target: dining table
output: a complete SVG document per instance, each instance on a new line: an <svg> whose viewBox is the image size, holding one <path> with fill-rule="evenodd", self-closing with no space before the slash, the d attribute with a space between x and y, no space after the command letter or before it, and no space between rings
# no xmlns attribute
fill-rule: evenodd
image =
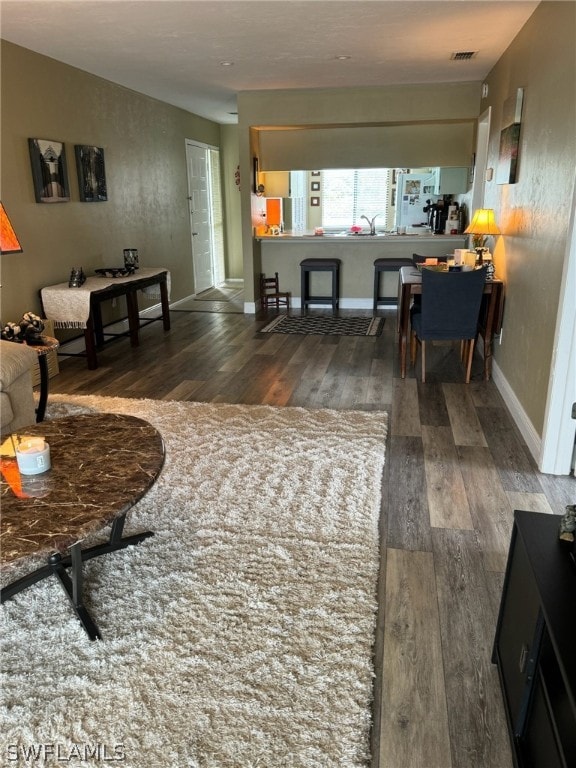
<svg viewBox="0 0 576 768"><path fill-rule="evenodd" d="M500 279L495 277L485 281L483 296L479 318L478 329L483 341L484 380L489 381L491 377L493 348L493 338L500 333L502 326L504 299L504 282ZM401 378L406 378L408 343L410 332L410 309L414 295L422 295L422 278L421 271L414 266L404 266L399 271L397 325Z"/></svg>

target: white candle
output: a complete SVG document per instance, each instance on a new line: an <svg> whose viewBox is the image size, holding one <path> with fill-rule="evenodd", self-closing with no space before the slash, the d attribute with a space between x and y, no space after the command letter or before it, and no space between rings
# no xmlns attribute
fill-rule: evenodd
<svg viewBox="0 0 576 768"><path fill-rule="evenodd" d="M46 444L43 438L39 437L33 437L19 443L17 450L21 453L31 454L32 453L38 453L44 451L46 447Z"/></svg>

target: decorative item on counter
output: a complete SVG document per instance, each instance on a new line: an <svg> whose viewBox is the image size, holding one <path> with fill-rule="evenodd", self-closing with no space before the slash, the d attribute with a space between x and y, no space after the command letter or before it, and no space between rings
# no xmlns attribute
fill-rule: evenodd
<svg viewBox="0 0 576 768"><path fill-rule="evenodd" d="M314 235L317 236L323 236L324 234L324 229L321 227L315 227L314 231Z"/></svg>
<svg viewBox="0 0 576 768"><path fill-rule="evenodd" d="M576 505L567 505L565 513L560 520L559 535L559 541L568 543L568 544L573 545L576 537Z"/></svg>
<svg viewBox="0 0 576 768"><path fill-rule="evenodd" d="M51 469L50 448L43 437L21 437L15 446L15 452L18 469L22 475L34 475L41 474Z"/></svg>
<svg viewBox="0 0 576 768"><path fill-rule="evenodd" d="M354 225L350 227L350 231L354 234L357 234L361 232L362 230L362 226L356 225Z"/></svg>
<svg viewBox="0 0 576 768"><path fill-rule="evenodd" d="M418 264L417 267L421 272L424 269L429 269L433 271L437 271L442 272L448 270L448 266L446 262L439 262L438 258L432 257L427 257L423 262Z"/></svg>
<svg viewBox="0 0 576 768"><path fill-rule="evenodd" d="M282 198L267 198L265 203L266 215L266 219L269 229L269 233L271 233L271 227L279 227L283 218L283 213Z"/></svg>
<svg viewBox="0 0 576 768"><path fill-rule="evenodd" d="M458 266L462 264L464 260L464 254L467 253L467 249L455 249L454 252L454 265Z"/></svg>
<svg viewBox="0 0 576 768"><path fill-rule="evenodd" d="M135 274L134 269L128 269L124 267L111 267L109 268L103 268L95 269L96 275L101 277L114 278L130 276Z"/></svg>
<svg viewBox="0 0 576 768"><path fill-rule="evenodd" d="M486 270L486 280L493 280L495 276L495 267L491 255L486 257L484 261L484 265Z"/></svg>
<svg viewBox="0 0 576 768"><path fill-rule="evenodd" d="M44 322L40 317L31 312L27 312L23 316L22 320L20 322L20 326L24 334L24 340L31 345L38 345L42 344L42 333L44 329Z"/></svg>
<svg viewBox="0 0 576 768"><path fill-rule="evenodd" d="M454 235L458 234L459 220L459 208L458 203L451 203L448 207L448 216L446 220L445 229L445 234L450 235Z"/></svg>
<svg viewBox="0 0 576 768"><path fill-rule="evenodd" d="M21 343L25 342L29 344L38 346L43 344L42 333L44 329L44 323L42 319L33 313L27 311L23 316L19 323L8 322L1 330L1 339Z"/></svg>
<svg viewBox="0 0 576 768"><path fill-rule="evenodd" d="M78 268L72 268L68 284L69 288L76 287L81 287L86 279L84 272L82 267Z"/></svg>
<svg viewBox="0 0 576 768"><path fill-rule="evenodd" d="M133 272L139 268L139 260L138 249L129 248L123 250L124 264L126 270Z"/></svg>
<svg viewBox="0 0 576 768"><path fill-rule="evenodd" d="M20 325L12 322L8 322L2 329L1 333L1 337L3 340L15 342L22 343L24 339L23 338Z"/></svg>

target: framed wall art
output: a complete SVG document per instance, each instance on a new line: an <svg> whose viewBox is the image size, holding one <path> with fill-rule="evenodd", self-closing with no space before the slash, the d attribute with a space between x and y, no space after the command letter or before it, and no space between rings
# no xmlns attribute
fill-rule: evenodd
<svg viewBox="0 0 576 768"><path fill-rule="evenodd" d="M64 144L58 141L30 138L28 140L31 163L35 197L37 203L49 203L68 202L70 198L66 157Z"/></svg>
<svg viewBox="0 0 576 768"><path fill-rule="evenodd" d="M497 184L512 184L517 182L519 155L521 120L524 92L524 88L518 88L515 94L507 99L504 103L503 108L502 127L500 135L499 156L497 170Z"/></svg>
<svg viewBox="0 0 576 768"><path fill-rule="evenodd" d="M311 182L311 191L319 191L320 189L320 182L313 181L315 182Z"/></svg>
<svg viewBox="0 0 576 768"><path fill-rule="evenodd" d="M107 191L103 148L85 145L75 145L76 164L78 177L79 194L81 202L100 202L107 201Z"/></svg>
<svg viewBox="0 0 576 768"><path fill-rule="evenodd" d="M310 205L314 207L316 207L320 205L320 198L315 196L314 196L310 198Z"/></svg>

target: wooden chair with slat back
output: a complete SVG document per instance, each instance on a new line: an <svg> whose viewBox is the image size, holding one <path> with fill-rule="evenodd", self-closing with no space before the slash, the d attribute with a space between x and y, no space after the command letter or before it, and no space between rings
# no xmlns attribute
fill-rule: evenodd
<svg viewBox="0 0 576 768"><path fill-rule="evenodd" d="M290 308L290 292L282 292L279 288L279 279L277 271L274 277L267 277L263 274L260 275L260 296L261 308L267 311L271 306L278 310L285 305L288 311Z"/></svg>

